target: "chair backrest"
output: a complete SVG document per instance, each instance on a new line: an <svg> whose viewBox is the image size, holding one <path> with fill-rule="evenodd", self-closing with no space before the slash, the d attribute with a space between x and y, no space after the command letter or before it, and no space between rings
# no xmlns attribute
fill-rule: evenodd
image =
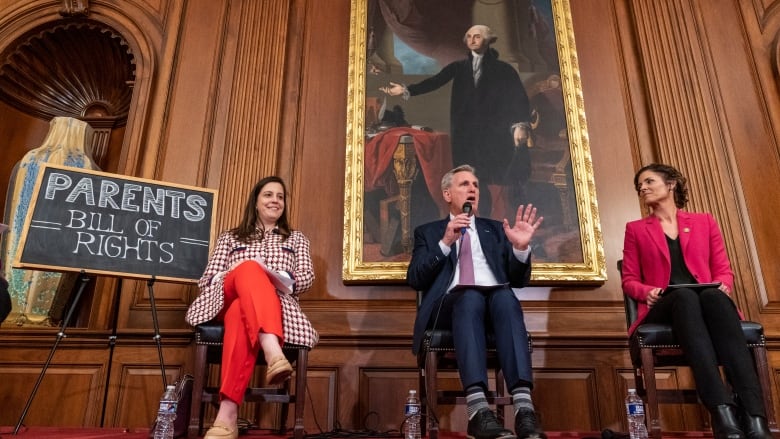
<svg viewBox="0 0 780 439"><path fill-rule="evenodd" d="M627 328L630 328L631 326L637 318L637 304L636 300L628 295L624 292L623 294ZM622 279L622 259L617 261L617 268Z"/></svg>

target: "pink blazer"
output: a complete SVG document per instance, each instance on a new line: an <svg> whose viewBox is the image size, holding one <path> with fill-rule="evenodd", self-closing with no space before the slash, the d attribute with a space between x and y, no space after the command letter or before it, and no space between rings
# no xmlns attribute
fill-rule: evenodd
<svg viewBox="0 0 780 439"><path fill-rule="evenodd" d="M653 215L648 217L627 223L626 227L623 254L622 277L622 288L624 293L638 301L638 316L628 331L630 335L645 318L649 309L646 303L646 296L652 288L667 288L671 273L671 261L666 239L659 221ZM721 282L727 286L730 292L733 288L733 275L719 227L710 213L694 213L678 210L677 217L680 243L684 260L693 277L700 283Z"/></svg>

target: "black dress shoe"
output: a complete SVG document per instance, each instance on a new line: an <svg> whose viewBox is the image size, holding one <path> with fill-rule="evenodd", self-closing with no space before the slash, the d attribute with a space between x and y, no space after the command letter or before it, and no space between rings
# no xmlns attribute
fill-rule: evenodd
<svg viewBox="0 0 780 439"><path fill-rule="evenodd" d="M536 416L534 411L529 409L520 409L516 415L515 420L515 431L518 439L546 439L547 436L541 429L538 424Z"/></svg>
<svg viewBox="0 0 780 439"><path fill-rule="evenodd" d="M710 410L713 435L715 439L745 439L745 436L743 432L740 428L732 406L725 404L717 406Z"/></svg>
<svg viewBox="0 0 780 439"><path fill-rule="evenodd" d="M742 419L742 428L747 439L774 439L769 429L766 418L762 416L753 416L743 412Z"/></svg>
<svg viewBox="0 0 780 439"><path fill-rule="evenodd" d="M468 422L467 433L468 437L474 439L516 439L516 436L509 430L504 428L498 421L493 411L488 408L483 408L476 413Z"/></svg>

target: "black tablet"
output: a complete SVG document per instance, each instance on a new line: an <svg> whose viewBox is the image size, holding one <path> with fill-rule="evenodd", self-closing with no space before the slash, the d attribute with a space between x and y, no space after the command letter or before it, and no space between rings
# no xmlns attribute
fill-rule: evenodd
<svg viewBox="0 0 780 439"><path fill-rule="evenodd" d="M714 282L712 283L698 283L680 284L676 284L668 285L666 289L662 291L662 295L680 288L688 288L693 290L697 293L705 289L710 288L717 288L722 284L719 282Z"/></svg>

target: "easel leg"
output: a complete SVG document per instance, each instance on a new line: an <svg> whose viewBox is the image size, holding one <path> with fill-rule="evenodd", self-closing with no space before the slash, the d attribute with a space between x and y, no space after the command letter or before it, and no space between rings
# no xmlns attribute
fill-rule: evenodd
<svg viewBox="0 0 780 439"><path fill-rule="evenodd" d="M153 290L153 285L155 281L155 277L154 276L147 282L152 311L153 323L155 333L154 338L157 346L159 361L162 375L163 391L167 386L167 380L164 363L161 342L161 337L160 333L156 307Z"/></svg>
<svg viewBox="0 0 780 439"><path fill-rule="evenodd" d="M112 333L109 337L109 350L108 365L105 382L103 399L104 403L102 408L100 426L104 427L107 405L104 401L108 401L109 389L111 374L111 366L113 363L113 356L116 344L117 336L118 317L120 308L120 299L122 284L119 280L115 288L115 292L114 307L112 319Z"/></svg>
<svg viewBox="0 0 780 439"><path fill-rule="evenodd" d="M60 341L65 337L65 330L74 312L78 305L81 296L89 280L89 278L82 269L80 276L80 283L75 297L62 323L54 344L51 349L48 357L42 369L17 423L14 430L13 435L17 434L24 420L41 383L49 366Z"/></svg>

